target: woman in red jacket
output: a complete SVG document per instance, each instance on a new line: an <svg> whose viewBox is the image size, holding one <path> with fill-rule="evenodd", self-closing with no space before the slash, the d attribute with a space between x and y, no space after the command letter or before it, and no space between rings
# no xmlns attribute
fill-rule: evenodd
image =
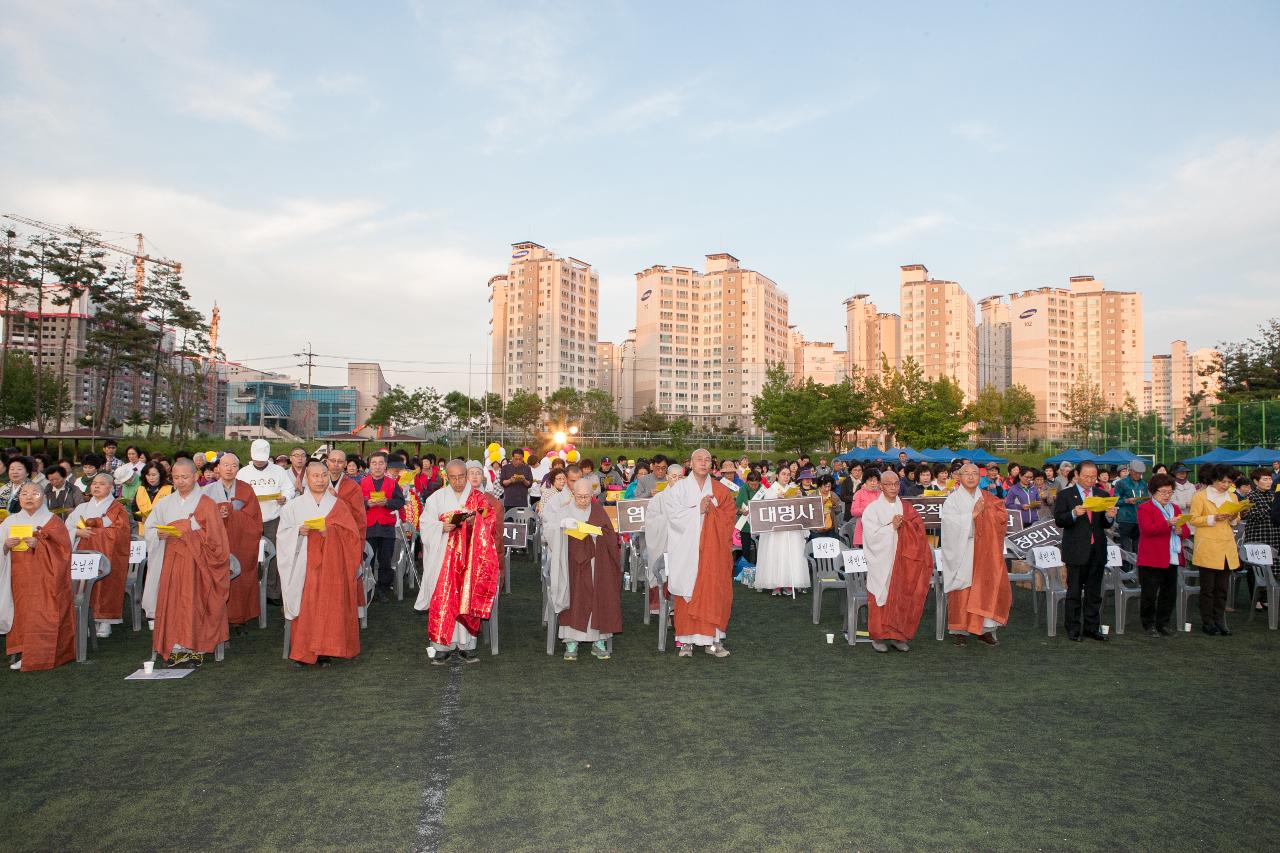
<svg viewBox="0 0 1280 853"><path fill-rule="evenodd" d="M1183 559L1183 540L1190 537L1189 528L1184 524L1174 527L1173 523L1183 512L1172 500L1175 483L1168 474L1155 474L1148 485L1152 500L1139 504L1137 510L1139 537L1137 560L1141 588L1140 615L1143 628L1149 636L1171 636L1174 632L1169 623L1176 600L1178 571Z"/></svg>

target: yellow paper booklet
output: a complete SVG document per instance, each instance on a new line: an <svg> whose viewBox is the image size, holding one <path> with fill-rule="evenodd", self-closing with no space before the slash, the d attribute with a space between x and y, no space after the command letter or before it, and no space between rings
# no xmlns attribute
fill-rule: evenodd
<svg viewBox="0 0 1280 853"><path fill-rule="evenodd" d="M83 518L78 518L76 527L79 529L86 529L86 525Z"/></svg>
<svg viewBox="0 0 1280 853"><path fill-rule="evenodd" d="M1083 501L1082 505L1086 510L1096 512L1102 512L1111 509L1116 506L1119 498L1111 497L1090 496Z"/></svg>
<svg viewBox="0 0 1280 853"><path fill-rule="evenodd" d="M0 522L7 518L9 514L6 509L0 509Z"/></svg>
<svg viewBox="0 0 1280 853"><path fill-rule="evenodd" d="M260 502L275 501L282 497L281 493L277 492L272 494L266 494L258 495L257 498Z"/></svg>
<svg viewBox="0 0 1280 853"><path fill-rule="evenodd" d="M306 519L303 523L303 527L309 529L321 532L325 530L326 522L325 517L315 517L317 518Z"/></svg>
<svg viewBox="0 0 1280 853"><path fill-rule="evenodd" d="M385 494L381 491L372 491L368 497L369 502L385 500Z"/></svg>
<svg viewBox="0 0 1280 853"><path fill-rule="evenodd" d="M603 531L599 526L594 525L584 522L578 522L577 530L587 535L601 535Z"/></svg>
<svg viewBox="0 0 1280 853"><path fill-rule="evenodd" d="M15 525L10 527L10 537L19 540L30 538L34 535L34 530L32 525ZM11 550L16 551L27 551L29 549L25 542L20 542Z"/></svg>
<svg viewBox="0 0 1280 853"><path fill-rule="evenodd" d="M925 489L922 495L924 497L946 497L947 493L946 491L930 489Z"/></svg>
<svg viewBox="0 0 1280 853"><path fill-rule="evenodd" d="M565 531L567 535L576 539L581 540L585 538L587 534L579 529L579 528L567 528Z"/></svg>
<svg viewBox="0 0 1280 853"><path fill-rule="evenodd" d="M654 489L655 493L663 491L668 485L666 481L663 481L656 484Z"/></svg>
<svg viewBox="0 0 1280 853"><path fill-rule="evenodd" d="M1217 512L1223 514L1241 513L1251 509L1253 505L1251 501L1247 500L1241 501L1234 501L1228 500L1218 507Z"/></svg>
<svg viewBox="0 0 1280 853"><path fill-rule="evenodd" d="M176 538L181 538L181 532L173 525L162 524L156 526L155 529L158 533L163 533Z"/></svg>
<svg viewBox="0 0 1280 853"><path fill-rule="evenodd" d="M412 485L415 475L412 471L406 471L401 473L398 479L398 484L402 486Z"/></svg>

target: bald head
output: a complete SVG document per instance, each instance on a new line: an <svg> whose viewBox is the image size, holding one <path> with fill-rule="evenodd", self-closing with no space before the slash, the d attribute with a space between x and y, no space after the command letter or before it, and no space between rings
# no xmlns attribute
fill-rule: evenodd
<svg viewBox="0 0 1280 853"><path fill-rule="evenodd" d="M712 458L710 453L706 449L700 448L691 453L690 464L691 470L695 477L701 482L710 472L712 465Z"/></svg>
<svg viewBox="0 0 1280 853"><path fill-rule="evenodd" d="M180 496L185 497L191 493L195 486L197 475L196 467L190 459L181 458L172 463L170 475L173 485Z"/></svg>
<svg viewBox="0 0 1280 853"><path fill-rule="evenodd" d="M979 486L980 474L978 467L974 464L969 462L963 464L958 471L958 478L962 487L971 493Z"/></svg>
<svg viewBox="0 0 1280 853"><path fill-rule="evenodd" d="M345 470L347 459L345 452L338 449L333 449L328 452L325 459L325 464L327 468L331 479L335 480L339 479Z"/></svg>
<svg viewBox="0 0 1280 853"><path fill-rule="evenodd" d="M467 483L466 467L464 462L460 460L455 459L449 461L446 466L446 477L451 488L457 493L461 493L465 490Z"/></svg>

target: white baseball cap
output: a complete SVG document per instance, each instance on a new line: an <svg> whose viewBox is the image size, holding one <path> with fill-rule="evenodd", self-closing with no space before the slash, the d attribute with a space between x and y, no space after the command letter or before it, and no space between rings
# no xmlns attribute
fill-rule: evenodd
<svg viewBox="0 0 1280 853"><path fill-rule="evenodd" d="M256 439L251 444L251 460L255 462L266 462L270 461L270 445L268 441L264 439Z"/></svg>

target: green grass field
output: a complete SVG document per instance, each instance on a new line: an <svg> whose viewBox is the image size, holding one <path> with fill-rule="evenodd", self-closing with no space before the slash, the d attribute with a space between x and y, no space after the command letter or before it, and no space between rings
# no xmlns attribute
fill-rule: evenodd
<svg viewBox="0 0 1280 853"><path fill-rule="evenodd" d="M727 660L657 653L655 625L641 625L641 596L623 592L627 626L610 661L546 657L535 575L521 564L502 616L503 654L457 670L427 666L424 620L407 601L373 607L360 659L323 670L294 671L280 658L281 620L234 643L226 659L177 682L124 682L150 648L147 633L116 632L87 663L34 674L3 672L0 705L6 740L0 755L0 848L8 850L475 849L1274 850L1280 825L1275 806L1279 634L1234 614L1235 637L1152 639L1135 632L1105 644L1049 639L1032 625L1029 594L1020 590L1002 648L934 642L929 609L911 654L876 655L868 646L826 645L823 633L839 627L838 602L828 595L822 628L811 625L807 595L794 602L738 589ZM444 789L443 821L433 821L429 792Z"/></svg>

